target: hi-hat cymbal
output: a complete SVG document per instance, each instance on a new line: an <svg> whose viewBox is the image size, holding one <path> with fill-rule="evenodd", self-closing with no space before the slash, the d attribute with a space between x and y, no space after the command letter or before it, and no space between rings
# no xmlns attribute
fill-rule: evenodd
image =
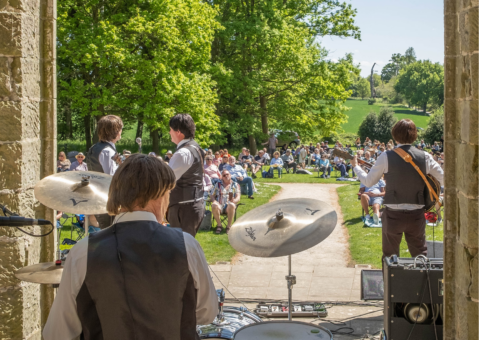
<svg viewBox="0 0 479 340"><path fill-rule="evenodd" d="M41 284L60 284L61 279L63 270L63 266L54 264L56 262L48 262L44 263L41 263L25 267L17 271L15 275L19 280Z"/></svg>
<svg viewBox="0 0 479 340"><path fill-rule="evenodd" d="M107 174L91 171L70 171L55 174L44 178L35 185L34 192L35 196L41 203L50 208L60 211L76 214L102 214L107 212L106 205L108 198L108 194L112 176Z"/></svg>
<svg viewBox="0 0 479 340"><path fill-rule="evenodd" d="M334 209L327 203L313 199L295 198L275 201L265 204L246 213L234 223L228 234L229 242L234 249L244 254L259 257L275 257L289 255L300 252L312 247L326 239L335 228L337 221L337 215Z"/></svg>

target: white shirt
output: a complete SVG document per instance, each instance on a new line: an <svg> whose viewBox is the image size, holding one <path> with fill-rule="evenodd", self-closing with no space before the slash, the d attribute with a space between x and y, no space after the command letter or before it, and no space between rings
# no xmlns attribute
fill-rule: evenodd
<svg viewBox="0 0 479 340"><path fill-rule="evenodd" d="M44 339L64 340L77 339L83 330L77 312L76 298L85 279L87 267L88 245L88 238L84 238L72 248L67 258L64 268L60 285L43 332ZM194 285L197 290L197 299L196 312L197 324L208 324L212 322L218 313L218 300L214 285L210 276L207 263L201 247L194 237L187 233L183 233L187 255L188 266L194 281ZM116 215L115 222L142 221L157 221L155 215L149 212L137 211Z"/></svg>
<svg viewBox="0 0 479 340"><path fill-rule="evenodd" d="M115 151L108 147L107 147L101 151L99 155L99 162L101 165L105 174L114 175L118 167L117 163L111 158L115 155ZM106 142L109 143L115 150L115 145L111 142Z"/></svg>
<svg viewBox="0 0 479 340"><path fill-rule="evenodd" d="M381 178L383 174L388 173L388 164L387 153L383 152L377 159L373 166L368 174L358 165L353 169L361 183L368 187L375 185ZM432 156L425 151L426 157L426 174L430 174L436 178L443 187L443 178L444 174L443 170L438 163L434 160ZM423 208L425 205L407 204L384 204L388 207L393 209L410 210L415 210ZM398 148L403 145L411 145L409 144L397 144ZM405 185L407 185L407 181L405 181Z"/></svg>
<svg viewBox="0 0 479 340"><path fill-rule="evenodd" d="M176 180L180 179L183 174L193 165L194 159L192 154L189 149L185 148L181 148L174 153L170 160L168 164L175 174ZM185 139L178 143L177 148L186 143L192 139Z"/></svg>

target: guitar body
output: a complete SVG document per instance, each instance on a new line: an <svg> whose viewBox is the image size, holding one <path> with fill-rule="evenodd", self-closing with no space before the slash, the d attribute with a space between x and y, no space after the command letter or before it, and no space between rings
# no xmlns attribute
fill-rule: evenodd
<svg viewBox="0 0 479 340"><path fill-rule="evenodd" d="M428 187L426 185L424 194L425 200L425 211L428 212L432 210L435 206L437 202L433 195L433 199L431 201L431 195L430 195ZM433 176L429 174L425 176L427 177L428 182L438 198L440 197L441 186L440 185L439 181Z"/></svg>

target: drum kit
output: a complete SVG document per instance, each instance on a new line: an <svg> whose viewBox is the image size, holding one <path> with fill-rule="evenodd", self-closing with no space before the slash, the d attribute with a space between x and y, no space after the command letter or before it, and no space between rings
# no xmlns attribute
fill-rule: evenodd
<svg viewBox="0 0 479 340"><path fill-rule="evenodd" d="M309 323L292 321L292 290L297 278L292 274L291 255L308 249L320 243L330 235L336 226L337 218L335 210L327 203L312 199L299 198L273 201L247 212L234 223L228 235L231 246L240 253L256 257L288 257L288 273L285 277L288 294L287 321L263 321L258 315L243 307L224 306L225 296L223 289L217 290L218 297L219 313L211 325L197 325L197 331L201 339L233 339L237 340L256 339L265 340L280 339L333 339L331 332L325 328ZM36 198L44 205L55 210L80 214L99 214L106 213L106 205L112 176L92 171L58 173L47 177L38 182L34 190ZM16 277L23 281L59 286L63 269L62 263L58 256L57 262L41 263L23 268L16 272ZM88 226L87 219L84 224Z"/></svg>

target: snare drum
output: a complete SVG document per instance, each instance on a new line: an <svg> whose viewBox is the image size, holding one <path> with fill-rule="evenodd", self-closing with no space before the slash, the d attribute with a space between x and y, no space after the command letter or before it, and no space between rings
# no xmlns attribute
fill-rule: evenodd
<svg viewBox="0 0 479 340"><path fill-rule="evenodd" d="M275 340L279 339L286 340L312 340L317 339L330 340L334 339L330 331L323 327L309 323L298 322L294 321L268 321L260 323L248 325L239 330L235 335L234 340L249 340L253 339L258 340Z"/></svg>
<svg viewBox="0 0 479 340"><path fill-rule="evenodd" d="M238 330L245 326L262 322L261 318L254 314L236 307L229 307L225 306L223 311L224 315L223 321L219 320L216 318L212 324L197 326L197 331L199 335L200 339L225 339L232 340Z"/></svg>

